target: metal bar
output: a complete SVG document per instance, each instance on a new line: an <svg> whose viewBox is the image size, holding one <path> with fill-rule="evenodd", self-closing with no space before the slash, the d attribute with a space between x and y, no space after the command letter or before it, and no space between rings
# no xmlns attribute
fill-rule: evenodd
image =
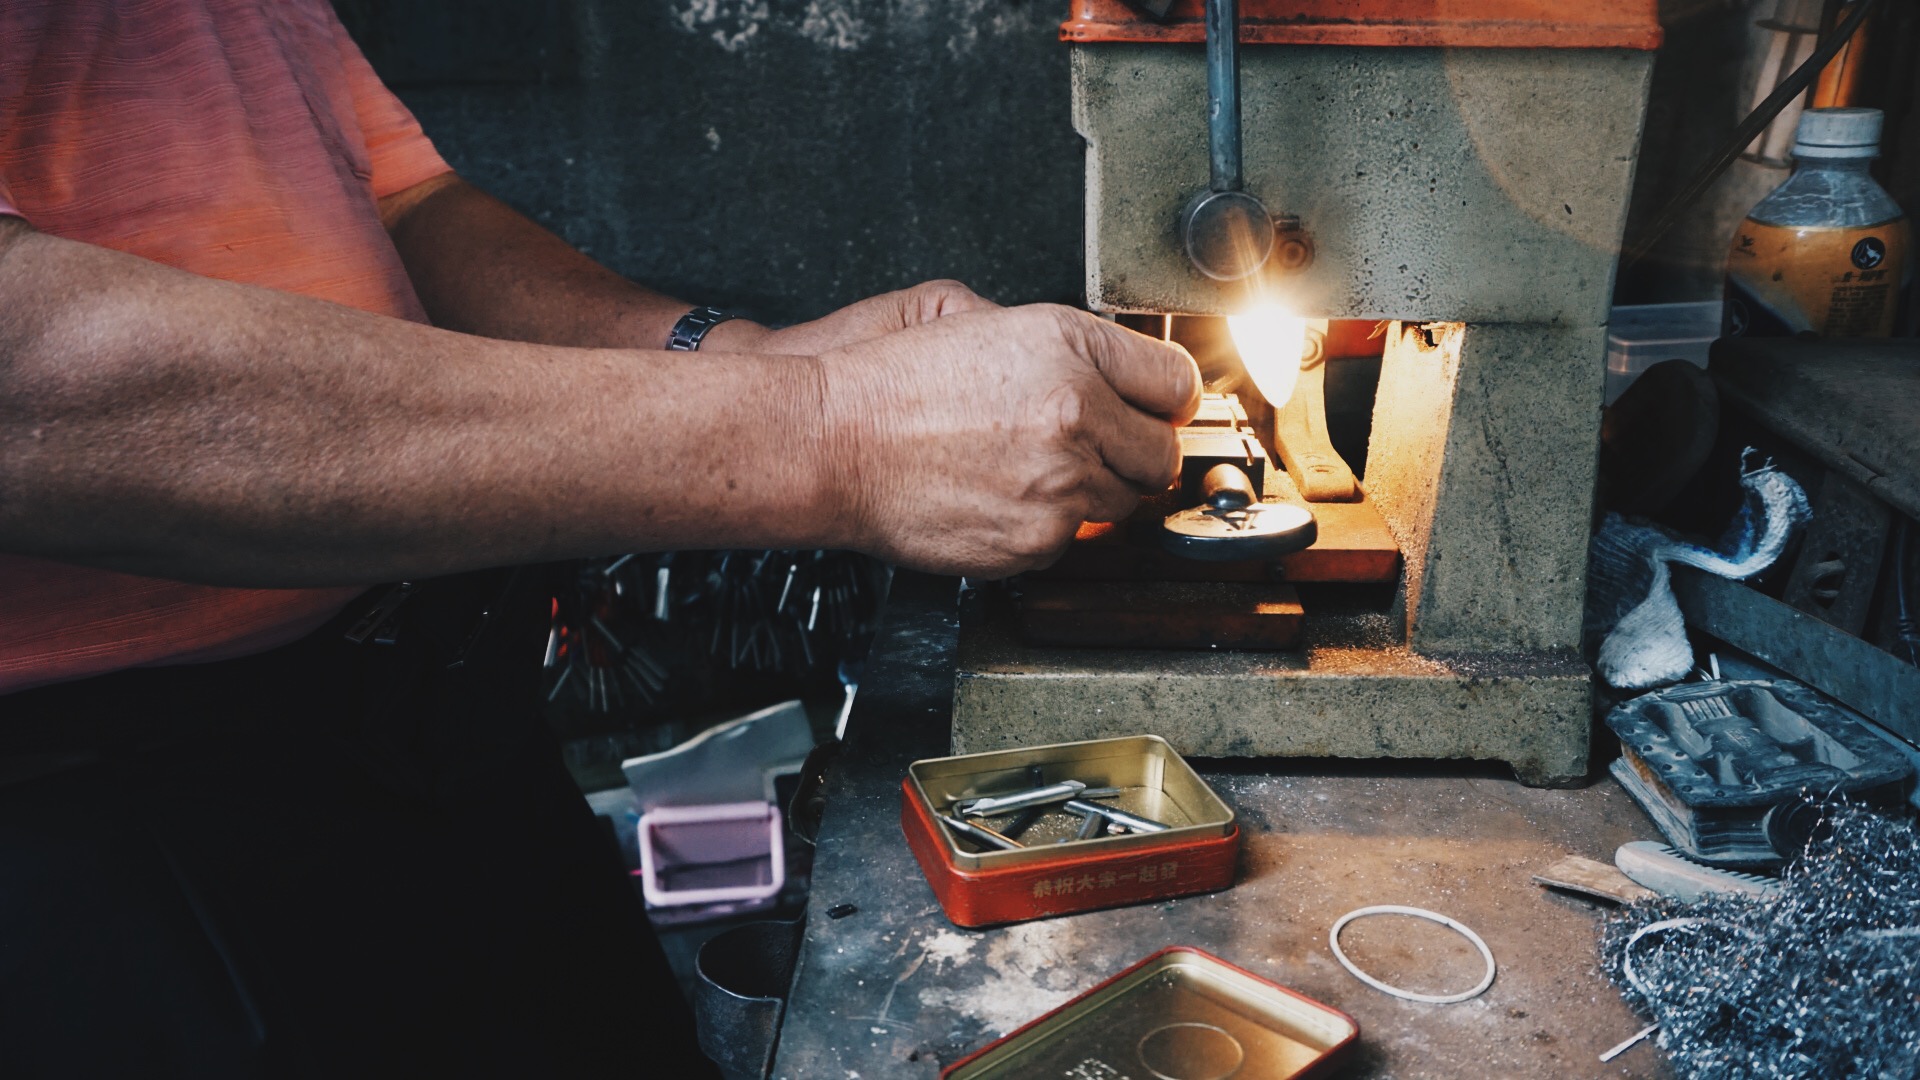
<svg viewBox="0 0 1920 1080"><path fill-rule="evenodd" d="M1210 188L1214 191L1237 191L1243 188L1237 0L1207 0L1205 14L1207 64Z"/></svg>
<svg viewBox="0 0 1920 1080"><path fill-rule="evenodd" d="M1021 810L1031 806L1060 802L1078 797L1087 789L1084 783L1070 780L1030 790L999 796L975 798L956 803L954 808L962 817L991 816Z"/></svg>
<svg viewBox="0 0 1920 1080"><path fill-rule="evenodd" d="M947 814L941 818L944 824L956 834L1002 850L1020 850L1025 846L992 829L959 819Z"/></svg>
<svg viewBox="0 0 1920 1080"><path fill-rule="evenodd" d="M1138 832L1156 832L1169 830L1172 826L1114 808L1075 799L1067 802L1064 807L1071 812L1083 814L1091 813L1099 815L1109 821Z"/></svg>
<svg viewBox="0 0 1920 1080"><path fill-rule="evenodd" d="M1083 815L1082 823L1074 839L1083 841L1097 838L1106 822L1104 815L1088 813Z"/></svg>
<svg viewBox="0 0 1920 1080"><path fill-rule="evenodd" d="M1048 807L1036 805L1019 812L1010 823L1005 826L1001 833L1010 839L1019 840L1023 835L1037 820L1048 812Z"/></svg>
<svg viewBox="0 0 1920 1080"><path fill-rule="evenodd" d="M1686 622L1804 681L1882 725L1909 742L1920 744L1920 670L1860 639L1744 585L1690 568L1674 567L1673 586Z"/></svg>

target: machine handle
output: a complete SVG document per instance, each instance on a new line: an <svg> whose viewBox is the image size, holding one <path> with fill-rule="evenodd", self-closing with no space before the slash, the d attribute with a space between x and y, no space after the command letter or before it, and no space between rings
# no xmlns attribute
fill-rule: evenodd
<svg viewBox="0 0 1920 1080"><path fill-rule="evenodd" d="M1243 190L1238 33L1238 0L1206 0L1205 10L1208 110L1209 187L1192 198L1182 212L1181 237L1190 260L1201 273L1217 281L1239 281L1253 274L1266 263L1275 245L1274 220L1262 201Z"/></svg>
<svg viewBox="0 0 1920 1080"><path fill-rule="evenodd" d="M1243 510L1252 505L1258 498L1249 478L1242 469L1229 463L1221 463L1212 467L1203 477L1203 495L1207 503L1222 511Z"/></svg>
<svg viewBox="0 0 1920 1080"><path fill-rule="evenodd" d="M1243 186L1237 0L1206 0L1205 11L1209 133L1210 190L1216 192L1238 192Z"/></svg>

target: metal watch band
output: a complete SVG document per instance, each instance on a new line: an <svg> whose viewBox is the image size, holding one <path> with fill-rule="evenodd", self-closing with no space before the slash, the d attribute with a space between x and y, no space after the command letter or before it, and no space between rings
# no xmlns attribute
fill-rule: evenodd
<svg viewBox="0 0 1920 1080"><path fill-rule="evenodd" d="M737 317L718 308L710 306L701 306L693 309L679 319L670 332L666 347L670 351L696 351L707 334L714 326Z"/></svg>

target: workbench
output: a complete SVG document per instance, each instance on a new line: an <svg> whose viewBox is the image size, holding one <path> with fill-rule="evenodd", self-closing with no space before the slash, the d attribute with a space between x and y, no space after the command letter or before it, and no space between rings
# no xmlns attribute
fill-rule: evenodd
<svg viewBox="0 0 1920 1080"><path fill-rule="evenodd" d="M1353 1015L1362 1033L1342 1077L1666 1077L1672 1074L1650 1040L1604 1066L1597 1055L1645 1026L1597 969L1597 934L1607 905L1544 889L1530 875L1569 853L1607 861L1621 842L1658 837L1648 819L1610 779L1579 790L1532 790L1492 765L1280 759L1194 762L1238 816L1244 838L1237 884L1220 893L969 932L947 922L906 846L899 825L900 782L910 761L947 754L957 620L953 580L901 575L852 714L845 748L829 777L802 951L772 1075L799 1080L936 1077L942 1068L1169 944L1193 945ZM1376 904L1418 905L1456 918L1484 936L1500 966L1492 989L1470 1002L1435 1006L1402 1001L1370 989L1338 966L1326 944L1329 926L1349 909ZM1417 991L1446 992L1472 986L1485 967L1470 945L1442 926L1392 917L1356 921L1341 936L1350 957L1381 979Z"/></svg>

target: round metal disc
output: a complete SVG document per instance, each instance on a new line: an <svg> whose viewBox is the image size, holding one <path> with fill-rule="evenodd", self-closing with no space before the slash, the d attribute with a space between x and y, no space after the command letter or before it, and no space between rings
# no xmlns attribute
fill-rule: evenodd
<svg viewBox="0 0 1920 1080"><path fill-rule="evenodd" d="M1202 191L1183 209L1182 235L1187 253L1193 265L1209 278L1221 281L1237 281L1254 273L1267 261L1276 243L1272 218L1260 199L1242 191Z"/></svg>
<svg viewBox="0 0 1920 1080"><path fill-rule="evenodd" d="M1172 554L1201 561L1232 561L1276 558L1310 547L1317 538L1317 524L1310 510L1288 503L1268 504L1262 503L1240 510L1225 511L1209 506L1194 507L1165 517L1160 535L1163 547Z"/></svg>

